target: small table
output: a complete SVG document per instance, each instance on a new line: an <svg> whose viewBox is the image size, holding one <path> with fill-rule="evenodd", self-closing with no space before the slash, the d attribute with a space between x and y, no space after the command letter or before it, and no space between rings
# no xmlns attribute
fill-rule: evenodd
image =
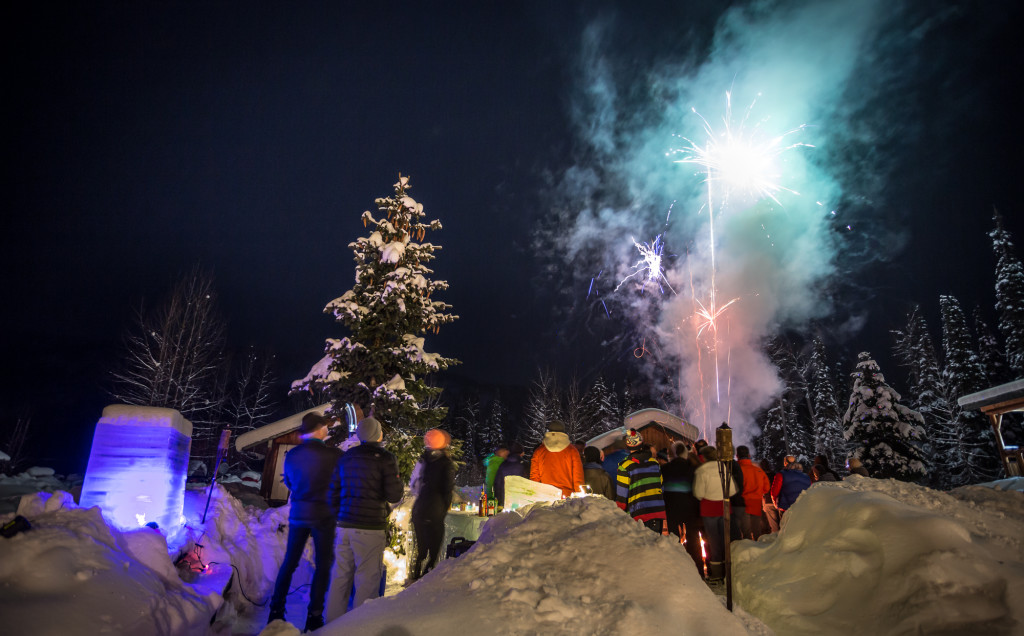
<svg viewBox="0 0 1024 636"><path fill-rule="evenodd" d="M445 532L441 549L440 557L445 558L446 549L451 540L456 537L462 537L471 541L476 541L479 537L483 527L490 517L482 517L476 512L449 510L445 518Z"/></svg>

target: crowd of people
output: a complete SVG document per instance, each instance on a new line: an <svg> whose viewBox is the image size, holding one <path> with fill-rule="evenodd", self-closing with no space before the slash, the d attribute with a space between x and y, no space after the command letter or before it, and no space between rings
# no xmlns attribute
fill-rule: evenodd
<svg viewBox="0 0 1024 636"><path fill-rule="evenodd" d="M663 450L646 441L638 429L628 429L609 450L572 443L562 422L553 421L527 463L521 443L500 446L484 459L486 496L504 507L506 476L520 476L558 488L565 498L581 492L607 497L638 522L656 533L673 535L682 542L701 576L711 581L724 578L726 532L731 540L756 539L764 533L778 532L782 518L803 491L816 481L842 480L820 454L807 472L795 456L787 456L777 472L764 460L754 463L747 446L738 446L734 457L720 457L718 450L701 439L692 444L673 440ZM396 458L383 447L382 425L372 415L359 420L355 432L358 443L344 451L325 444L331 419L312 411L303 417L298 432L302 442L284 456L284 481L289 490L291 505L285 556L275 583L268 622L285 619L285 599L307 541L313 539L314 570L304 631L314 630L382 593L388 516L405 494ZM414 499L411 515L416 546L408 582L418 580L436 565L443 547L444 521L453 501L456 467L450 453L450 434L433 428L424 434L424 450L412 473L409 490ZM848 466L851 474L868 475L858 460L851 457Z"/></svg>

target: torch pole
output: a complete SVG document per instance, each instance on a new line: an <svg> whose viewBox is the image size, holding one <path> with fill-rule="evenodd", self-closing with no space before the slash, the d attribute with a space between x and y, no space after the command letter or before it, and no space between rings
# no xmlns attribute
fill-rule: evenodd
<svg viewBox="0 0 1024 636"><path fill-rule="evenodd" d="M716 431L716 442L719 459L719 473L722 486L723 500L724 546L726 594L727 608L731 612L733 608L732 597L731 552L731 513L730 492L732 484L732 473L734 452L730 427L724 422Z"/></svg>
<svg viewBox="0 0 1024 636"><path fill-rule="evenodd" d="M228 443L230 436L230 430L226 428L222 431L218 446L218 450L213 470L213 474L208 492L208 496L201 523L205 523L208 510L212 496L212 491L216 482L216 478L219 468L221 462L225 456L228 449Z"/></svg>

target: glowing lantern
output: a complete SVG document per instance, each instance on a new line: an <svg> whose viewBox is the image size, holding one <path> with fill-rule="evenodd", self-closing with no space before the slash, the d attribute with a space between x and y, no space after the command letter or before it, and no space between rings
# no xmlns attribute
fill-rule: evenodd
<svg viewBox="0 0 1024 636"><path fill-rule="evenodd" d="M81 507L99 506L105 518L118 527L128 529L154 522L166 533L179 526L181 522L192 429L192 424L177 411L165 408L112 405L105 408L96 427L80 500Z"/></svg>

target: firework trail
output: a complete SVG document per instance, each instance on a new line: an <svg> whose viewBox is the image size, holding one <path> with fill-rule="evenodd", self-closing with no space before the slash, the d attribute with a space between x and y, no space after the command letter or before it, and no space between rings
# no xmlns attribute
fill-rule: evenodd
<svg viewBox="0 0 1024 636"><path fill-rule="evenodd" d="M813 146L801 142L787 143L787 138L803 130L806 126L799 126L780 135L768 135L761 129L767 118L750 125L750 116L758 98L753 100L740 121L733 124L731 94L727 92L725 113L721 130L716 130L694 109L690 109L702 120L705 139L701 145L683 136L686 146L671 151L670 155L683 155L675 162L696 165L704 176L708 217L710 268L707 299L701 302L691 279L691 291L694 307L693 317L699 358L703 341L713 358L714 372L714 396L717 404L722 402L719 353L719 320L728 308L740 300L736 297L720 305L717 299L715 217L730 205L769 199L781 205L777 197L782 192L800 194L782 185L778 157L795 148ZM701 411L706 412L706 398L701 395ZM727 366L730 351L725 353ZM730 384L726 383L727 399ZM701 381L702 393L706 384Z"/></svg>

